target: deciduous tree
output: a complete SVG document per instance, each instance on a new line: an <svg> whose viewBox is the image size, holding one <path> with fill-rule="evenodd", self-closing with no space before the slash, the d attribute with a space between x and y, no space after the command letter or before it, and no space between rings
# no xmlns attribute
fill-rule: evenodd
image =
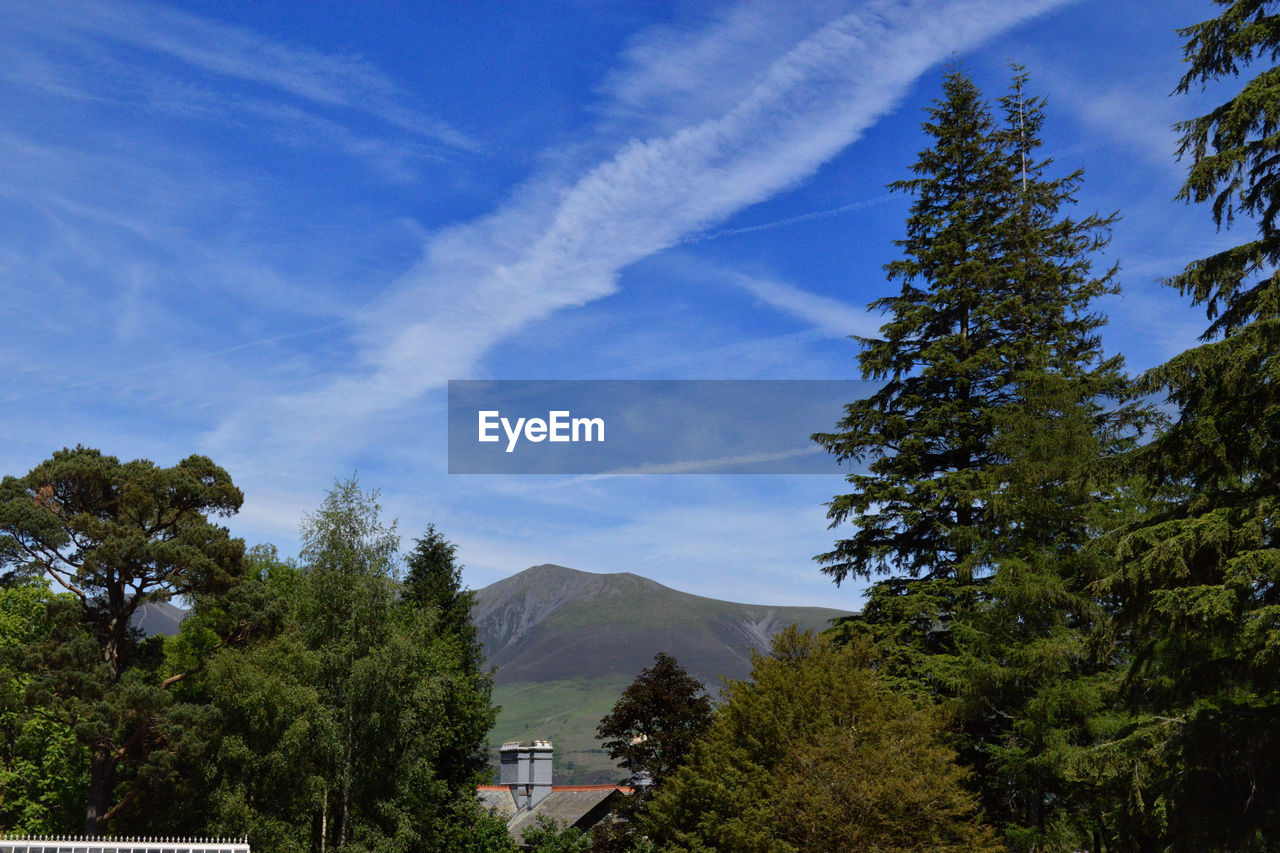
<svg viewBox="0 0 1280 853"><path fill-rule="evenodd" d="M415 551L413 583L402 588L396 526L383 523L376 493L365 493L354 479L337 481L319 509L304 521L301 568L267 560L264 581L287 608L280 630L268 641L219 656L211 665L203 690L219 722L209 757L210 818L206 829L216 834L247 826L255 843L284 851L482 851L494 828L477 805L475 785L483 779L486 735L494 720L488 676L476 667L479 653L471 629L460 630L451 615L469 607L469 596L461 590L451 546L431 530L424 540L428 547L443 544L444 559L422 572L423 549Z"/></svg>
<svg viewBox="0 0 1280 853"><path fill-rule="evenodd" d="M33 580L0 588L0 825L11 831L32 834L63 834L75 832L82 823L88 783L88 754L71 727L48 709L26 702L26 689L33 677L25 670L26 650L41 643L52 631L59 611L73 612L74 603L70 594L53 595L43 580Z"/></svg>
<svg viewBox="0 0 1280 853"><path fill-rule="evenodd" d="M953 851L1001 850L989 828L980 821L976 798L964 788L967 775L943 740L943 726L935 710L917 708L908 699L889 691L873 668L866 643L843 647L793 628L776 635L770 656L755 655L750 681L730 682L707 735L696 746L689 762L674 775L650 803L645 826L660 851L728 850L781 852L806 850Z"/></svg>
<svg viewBox="0 0 1280 853"><path fill-rule="evenodd" d="M671 656L660 652L655 657L653 665L643 670L623 692L611 711L597 726L597 736L612 759L629 772L632 784L657 790L687 758L694 743L710 724L712 705L703 685L695 679Z"/></svg>

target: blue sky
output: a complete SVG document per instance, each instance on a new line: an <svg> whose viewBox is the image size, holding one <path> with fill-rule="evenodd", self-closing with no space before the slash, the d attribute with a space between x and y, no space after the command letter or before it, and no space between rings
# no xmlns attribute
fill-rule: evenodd
<svg viewBox="0 0 1280 853"><path fill-rule="evenodd" d="M948 64L960 62L992 99L1007 89L1010 59L1028 67L1033 91L1049 99L1045 149L1063 170L1086 169L1078 212L1121 212L1105 262L1120 262L1122 295L1105 301L1107 347L1141 371L1192 345L1204 323L1161 279L1224 242L1203 211L1173 202L1182 175L1170 126L1206 105L1205 96L1169 97L1182 70L1176 28L1211 16L1207 1L894 0L798 2L265 3L12 3L0 3L0 291L3 305L0 472L21 474L65 444L169 464L198 451L227 468L247 495L233 531L295 554L300 521L337 477L358 473L408 540L431 522L456 542L474 588L544 561L592 571L633 571L695 593L733 600L858 607L859 585L831 586L810 558L831 545L822 504L843 487L837 468L831 476L500 477L446 475L445 387L448 379L856 379L854 334L873 334L881 321L864 306L891 289L880 268L893 257L910 199L886 192L926 143L918 126Z"/></svg>

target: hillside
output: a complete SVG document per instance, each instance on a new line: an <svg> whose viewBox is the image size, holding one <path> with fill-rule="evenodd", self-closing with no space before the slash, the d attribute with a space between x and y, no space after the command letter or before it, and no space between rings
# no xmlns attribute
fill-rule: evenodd
<svg viewBox="0 0 1280 853"><path fill-rule="evenodd" d="M163 635L168 636L177 634L188 612L170 602L147 602L140 606L133 616L131 626L138 628L145 636Z"/></svg>
<svg viewBox="0 0 1280 853"><path fill-rule="evenodd" d="M598 574L541 564L477 591L473 617L490 666L497 667L495 701L504 706L491 739L494 744L510 739L549 738L556 744L556 782L587 782L613 780L618 775L594 738L594 728L625 686L662 651L675 657L684 667L714 690L722 677L743 678L749 673L751 649L767 649L772 635L791 623L820 630L845 610L741 604L684 593L631 573Z"/></svg>

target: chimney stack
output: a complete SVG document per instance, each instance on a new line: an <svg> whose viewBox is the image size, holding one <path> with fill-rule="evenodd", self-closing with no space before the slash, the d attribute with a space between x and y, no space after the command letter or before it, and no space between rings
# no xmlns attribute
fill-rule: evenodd
<svg viewBox="0 0 1280 853"><path fill-rule="evenodd" d="M553 747L550 741L535 740L530 745L518 741L504 743L500 749L500 784L508 786L518 811L533 809L552 791L552 769Z"/></svg>

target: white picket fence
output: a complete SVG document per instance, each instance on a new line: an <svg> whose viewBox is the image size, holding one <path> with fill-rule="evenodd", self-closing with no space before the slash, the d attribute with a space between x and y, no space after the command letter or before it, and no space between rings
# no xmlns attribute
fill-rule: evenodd
<svg viewBox="0 0 1280 853"><path fill-rule="evenodd" d="M247 839L161 838L132 837L126 838L65 836L25 836L1 835L0 840L0 853L251 853Z"/></svg>

